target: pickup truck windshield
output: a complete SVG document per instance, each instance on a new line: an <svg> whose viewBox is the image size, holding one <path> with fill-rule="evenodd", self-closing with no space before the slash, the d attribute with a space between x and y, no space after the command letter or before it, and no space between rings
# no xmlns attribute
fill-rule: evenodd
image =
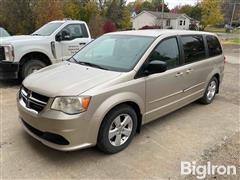
<svg viewBox="0 0 240 180"><path fill-rule="evenodd" d="M84 65L90 65L97 68L98 67L103 69L107 69L113 71L127 72L133 69L136 64L147 49L150 45L155 39L154 37L137 36L129 35L104 35L97 39L93 41L93 42L86 46L73 56L73 59L78 63Z"/></svg>
<svg viewBox="0 0 240 180"><path fill-rule="evenodd" d="M4 29L0 27L0 37L5 37L10 36L8 32Z"/></svg>
<svg viewBox="0 0 240 180"><path fill-rule="evenodd" d="M50 35L62 25L64 23L59 23L55 22L57 23L50 23L46 24L34 32L32 35L44 36L48 36Z"/></svg>

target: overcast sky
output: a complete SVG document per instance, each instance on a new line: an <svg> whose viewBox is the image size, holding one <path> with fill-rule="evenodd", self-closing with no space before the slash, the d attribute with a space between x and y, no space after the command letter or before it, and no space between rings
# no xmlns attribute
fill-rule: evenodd
<svg viewBox="0 0 240 180"><path fill-rule="evenodd" d="M199 0L165 0L165 3L167 3L169 8L171 9L177 5L183 5L188 4L193 5ZM132 2L136 0L127 0L128 2Z"/></svg>

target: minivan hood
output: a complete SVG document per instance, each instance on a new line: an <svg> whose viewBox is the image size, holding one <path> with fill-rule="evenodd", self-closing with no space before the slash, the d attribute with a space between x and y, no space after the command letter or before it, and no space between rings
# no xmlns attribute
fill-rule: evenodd
<svg viewBox="0 0 240 180"><path fill-rule="evenodd" d="M0 44L4 45L5 44L15 44L13 43L18 42L22 41L20 42L30 41L41 40L47 38L44 36L40 36L24 35L17 35L17 36L1 37L0 40Z"/></svg>
<svg viewBox="0 0 240 180"><path fill-rule="evenodd" d="M34 73L29 76L24 80L23 85L24 86L29 89L40 94L51 97L62 96L74 96L79 95L86 91L103 83L113 79L120 75L120 72L116 72L99 69L68 62L64 62L53 65L47 67Z"/></svg>

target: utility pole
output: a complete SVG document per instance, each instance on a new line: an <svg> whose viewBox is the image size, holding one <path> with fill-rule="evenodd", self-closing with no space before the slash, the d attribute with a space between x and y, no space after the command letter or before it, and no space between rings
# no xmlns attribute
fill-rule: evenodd
<svg viewBox="0 0 240 180"><path fill-rule="evenodd" d="M162 16L161 27L163 30L164 20L164 0L162 0Z"/></svg>
<svg viewBox="0 0 240 180"><path fill-rule="evenodd" d="M232 24L233 20L236 7L236 0L235 1L232 14L231 18L230 27L232 27Z"/></svg>

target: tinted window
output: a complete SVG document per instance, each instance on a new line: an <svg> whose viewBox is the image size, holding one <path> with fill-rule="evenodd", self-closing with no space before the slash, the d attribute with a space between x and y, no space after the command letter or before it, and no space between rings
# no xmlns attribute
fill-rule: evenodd
<svg viewBox="0 0 240 180"><path fill-rule="evenodd" d="M173 68L179 65L179 52L177 40L176 38L172 38L165 40L159 44L153 52L150 57L150 61L157 60L161 61L165 61L167 64L169 69Z"/></svg>
<svg viewBox="0 0 240 180"><path fill-rule="evenodd" d="M70 36L70 39L68 40L74 40L72 39L80 38L84 37L84 32L83 34L82 28L80 24L71 24L73 25L69 25L65 27L62 31L66 31Z"/></svg>
<svg viewBox="0 0 240 180"><path fill-rule="evenodd" d="M203 39L203 37L199 35L195 35L191 36L183 36L181 37L183 45L185 61L185 63L189 63L197 61L205 58L206 57L204 44Z"/></svg>
<svg viewBox="0 0 240 180"><path fill-rule="evenodd" d="M221 46L218 40L215 36L207 36L206 38L207 40L209 55L211 57L222 54L222 51Z"/></svg>

